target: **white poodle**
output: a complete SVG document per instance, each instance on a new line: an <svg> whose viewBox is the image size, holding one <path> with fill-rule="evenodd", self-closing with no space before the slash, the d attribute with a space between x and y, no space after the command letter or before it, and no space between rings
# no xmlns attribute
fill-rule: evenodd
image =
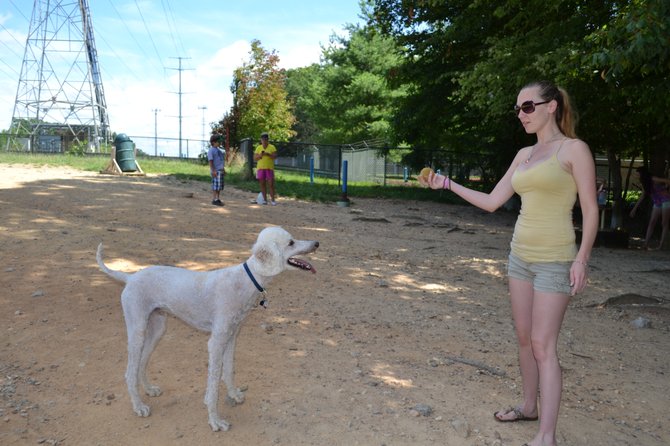
<svg viewBox="0 0 670 446"><path fill-rule="evenodd" d="M197 329L212 333L208 342L209 360L207 388L204 401L207 406L210 426L215 431L228 430L231 425L218 415L218 383L222 378L227 388L228 397L238 403L244 402L244 393L234 386L234 354L236 339L242 322L253 307L257 305L266 287L273 277L288 269L298 269L316 272L311 264L294 256L313 252L320 246L318 241L294 240L288 232L279 227L270 227L261 231L252 249L252 256L242 264L206 272L198 272L176 267L162 266L150 266L133 274L109 269L102 260L102 242L97 249L97 261L102 271L117 280L126 283L121 298L127 328L128 344L128 363L125 378L135 414L143 417L150 416L150 409L141 399L138 388L140 382L148 395L157 396L161 394L160 388L148 382L146 375L146 367L152 353L166 328L166 312L176 316Z"/></svg>

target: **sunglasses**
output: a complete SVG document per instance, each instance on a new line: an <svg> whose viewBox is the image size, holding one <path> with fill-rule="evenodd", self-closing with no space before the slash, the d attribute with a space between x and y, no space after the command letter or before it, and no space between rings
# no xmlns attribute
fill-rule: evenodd
<svg viewBox="0 0 670 446"><path fill-rule="evenodd" d="M514 106L514 110L517 116L519 115L520 111L522 111L526 114L530 114L534 112L535 110L535 106L538 105L549 103L551 101L536 102L530 101L526 101L521 104L521 106L515 105Z"/></svg>

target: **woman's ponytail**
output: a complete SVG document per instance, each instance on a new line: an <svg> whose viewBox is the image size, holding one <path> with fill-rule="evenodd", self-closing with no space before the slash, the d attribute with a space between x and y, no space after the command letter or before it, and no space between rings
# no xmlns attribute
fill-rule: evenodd
<svg viewBox="0 0 670 446"><path fill-rule="evenodd" d="M541 98L547 101L556 100L557 106L555 117L557 125L563 134L570 138L577 138L575 129L577 121L577 117L568 94L565 90L548 81L538 81L527 85L523 88L528 88L537 87Z"/></svg>

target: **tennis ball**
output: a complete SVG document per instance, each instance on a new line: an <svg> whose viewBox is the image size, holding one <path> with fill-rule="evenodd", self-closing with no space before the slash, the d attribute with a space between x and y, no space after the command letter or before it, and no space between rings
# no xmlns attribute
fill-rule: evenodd
<svg viewBox="0 0 670 446"><path fill-rule="evenodd" d="M434 172L433 171L430 167L426 167L422 169L419 174L419 177L421 177L427 181L430 173Z"/></svg>

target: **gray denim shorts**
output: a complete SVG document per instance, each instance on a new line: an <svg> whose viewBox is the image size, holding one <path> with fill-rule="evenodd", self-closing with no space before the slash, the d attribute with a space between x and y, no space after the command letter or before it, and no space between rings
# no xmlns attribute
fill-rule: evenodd
<svg viewBox="0 0 670 446"><path fill-rule="evenodd" d="M520 280L531 282L535 290L544 292L570 294L571 290L570 283L570 270L571 262L543 262L529 263L524 261L510 253L508 265L508 276Z"/></svg>

